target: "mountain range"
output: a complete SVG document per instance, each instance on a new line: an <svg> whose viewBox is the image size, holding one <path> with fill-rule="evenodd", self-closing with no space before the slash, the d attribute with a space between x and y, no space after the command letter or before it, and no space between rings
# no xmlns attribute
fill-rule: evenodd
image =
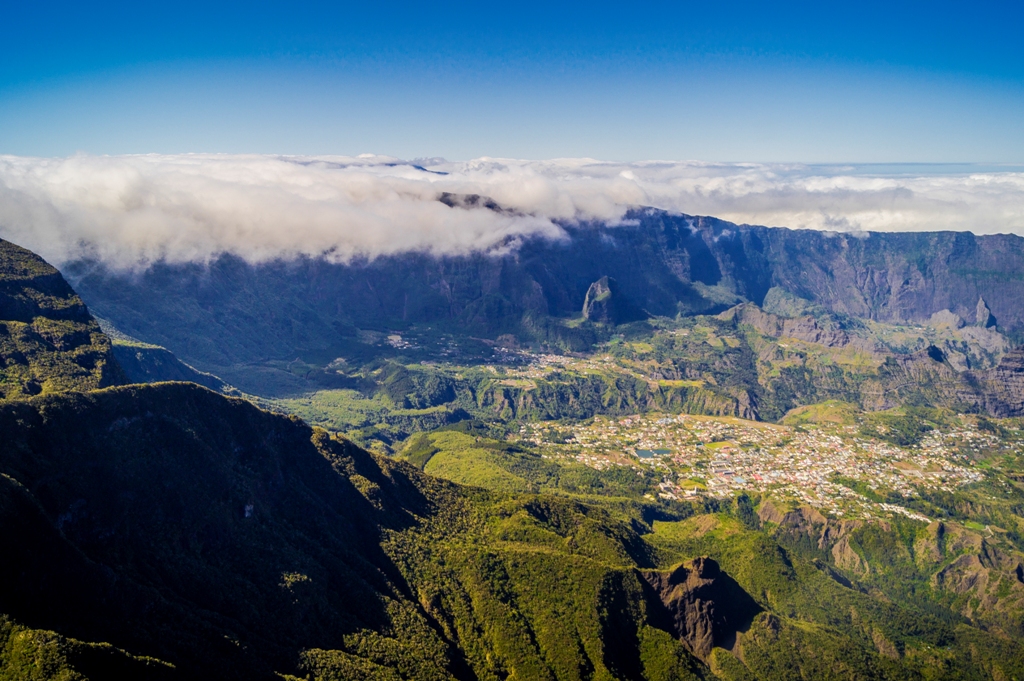
<svg viewBox="0 0 1024 681"><path fill-rule="evenodd" d="M791 335L835 350L849 343L872 355L877 370L815 377L815 371L784 375L785 389L766 383L762 348L736 354L723 375L721 360L709 364L718 382L735 385L710 401L713 411L774 420L797 405L831 399L853 401L868 409L889 408L910 399L1003 416L1017 415L1024 406L1020 358L1007 352L1024 336L1024 317L1016 302L1023 293L1024 239L1013 235L977 236L970 233L837 233L735 225L715 219L638 208L618 224L564 224L565 239L525 238L496 253L438 257L416 253L343 263L311 258L250 264L227 254L208 264L159 264L140 272L119 272L94 262L76 261L65 268L89 307L120 333L167 349L183 361L253 395L288 398L321 387L344 387L330 363L342 359L349 370L389 354L371 340L401 333L421 338L417 361L430 360L449 339L482 362L500 345L586 353L624 333L643 334L644 320L709 318L743 303L790 322L767 322L743 311L737 323L752 322L763 338ZM955 335L935 346L880 343L862 330L873 324L895 337L903 326L921 338L926 328L951 328ZM692 361L688 370L677 367L660 374L662 378L700 377ZM736 361L747 365L748 379L737 380ZM299 381L294 374L295 362L310 368Z"/></svg>
<svg viewBox="0 0 1024 681"><path fill-rule="evenodd" d="M344 263L312 258L252 265L226 254L208 265L162 263L141 272L117 272L84 260L67 265L68 278L27 250L0 240L0 652L0 678L23 679L549 679L1023 679L1024 666L1024 469L1016 449L966 450L983 472L972 487L907 496L840 480L865 499L905 509L887 519L830 517L810 505L739 493L655 497L643 468L569 465L511 441L513 429L539 423L558 442L557 428L605 414L696 413L779 421L788 438L814 427L813 414L857 413L860 442L914 448L925 432L951 429L1014 444L1024 406L1024 354L1012 346L1024 329L1019 306L1022 238L951 233L849 235L743 226L643 209L616 225L568 224L562 241L526 240L495 254L437 257L415 254ZM359 417L379 451L368 451L338 427L311 425L298 416L319 398L335 400L324 425ZM455 464L460 482L431 475L442 459ZM570 363L541 371L523 357ZM811 406L839 396L842 408ZM743 452L750 444L716 443Z"/></svg>
<svg viewBox="0 0 1024 681"><path fill-rule="evenodd" d="M491 338L510 333L529 340L580 346L593 338L556 322L581 315L590 286L609 276L629 313L665 316L720 312L744 300L761 306L772 287L840 314L889 323L923 323L946 309L969 324L1000 328L1011 338L1021 339L1024 315L1018 302L1024 291L1024 238L1013 235L977 236L970 233L838 233L734 225L714 218L685 216L649 209L632 211L618 224L564 224L565 240L523 239L496 253L437 257L415 253L342 263L310 258L252 264L227 254L208 264L158 264L141 272L120 272L93 262L69 262L63 269L93 311L125 333L165 347L203 370L272 358L341 356L358 328L385 331L425 324Z"/></svg>

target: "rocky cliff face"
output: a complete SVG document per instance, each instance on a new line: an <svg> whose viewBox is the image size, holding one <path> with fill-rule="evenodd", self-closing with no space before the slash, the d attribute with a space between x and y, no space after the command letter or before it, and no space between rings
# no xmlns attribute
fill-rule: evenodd
<svg viewBox="0 0 1024 681"><path fill-rule="evenodd" d="M584 318L598 323L617 325L645 318L646 314L622 293L616 280L606 276L593 283L588 289L584 299L583 312Z"/></svg>
<svg viewBox="0 0 1024 681"><path fill-rule="evenodd" d="M329 353L354 327L375 329L414 323L449 324L477 335L523 333L522 318L578 316L595 281L615 279L621 296L654 316L718 312L746 299L760 305L773 286L832 311L875 320L926 322L935 313L945 309L963 318L1013 331L1024 328L1024 281L1019 270L1024 259L1024 239L1009 235L977 236L968 233L844 234L736 225L712 218L677 215L649 209L634 211L623 225L566 224L566 240L529 239L508 254L435 257L417 253L339 264L311 258L252 266L228 255L209 265L157 265L137 277L110 272L84 262L65 266L78 290L98 313L129 334L162 345L189 362L204 368L271 357L294 357L298 349L321 349Z"/></svg>
<svg viewBox="0 0 1024 681"><path fill-rule="evenodd" d="M923 351L905 356L891 356L883 367L884 389L877 393L867 394L865 402L874 408L889 408L909 399L931 404L945 404L963 412L982 412L998 417L1021 416L1024 412L1024 345L1005 354L997 366L991 369L963 371L952 362L946 352L934 345Z"/></svg>
<svg viewBox="0 0 1024 681"><path fill-rule="evenodd" d="M756 234L764 247L774 283L789 291L839 312L882 321L926 321L933 313L947 309L965 319L977 319L980 298L1005 329L1021 328L1024 316L1013 300L1024 292L1024 281L1018 272L1024 253L1024 239L1011 235L979 236L964 232L912 233L876 233L858 235L751 228L751 240Z"/></svg>
<svg viewBox="0 0 1024 681"><path fill-rule="evenodd" d="M643 578L651 588L649 604L655 614L652 619L683 642L695 656L706 661L713 647L732 648L738 632L745 630L761 609L749 595L710 558L700 557L682 564L670 572L642 571Z"/></svg>
<svg viewBox="0 0 1024 681"><path fill-rule="evenodd" d="M984 388L982 405L987 412L1000 417L1024 415L1024 345L1006 354L997 367L986 372L979 372L971 377Z"/></svg>
<svg viewBox="0 0 1024 681"><path fill-rule="evenodd" d="M832 348L840 348L851 344L852 339L840 325L832 320L822 321L810 315L806 315L793 318L786 318L765 312L757 306L749 303L736 306L717 316L724 321L734 320L738 323L752 326L761 334L775 338L791 338ZM873 343L861 343L869 350L877 349Z"/></svg>
<svg viewBox="0 0 1024 681"><path fill-rule="evenodd" d="M944 336L929 336L936 342L915 352L896 352L888 347L860 321L847 319L850 329L843 319L829 313L801 314L802 310L789 310L797 316L785 317L767 312L752 303L744 303L719 314L717 319L754 329L763 336L782 341L788 339L832 349L854 348L877 365L877 371L867 371L856 375L851 372L828 375L820 373L814 379L819 388L828 385L843 399L856 402L867 410L890 409L906 403L939 405L967 412L983 412L1002 417L1024 414L1024 347L1011 352L1007 339L990 328L978 326L965 327L962 319L946 309L934 314L928 323ZM777 359L778 347L770 345L760 348L760 360ZM996 367L991 364L995 357L1001 358Z"/></svg>

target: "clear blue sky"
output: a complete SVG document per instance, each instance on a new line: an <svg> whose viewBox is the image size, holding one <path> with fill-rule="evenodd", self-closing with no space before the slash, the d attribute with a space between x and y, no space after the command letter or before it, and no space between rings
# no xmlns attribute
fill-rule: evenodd
<svg viewBox="0 0 1024 681"><path fill-rule="evenodd" d="M465 159L484 155L529 158L584 156L614 160L673 159L833 162L1024 162L1024 3L775 2L575 3L418 3L136 2L44 2L6 2L0 17L0 154L45 155L204 151L324 154L373 153Z"/></svg>

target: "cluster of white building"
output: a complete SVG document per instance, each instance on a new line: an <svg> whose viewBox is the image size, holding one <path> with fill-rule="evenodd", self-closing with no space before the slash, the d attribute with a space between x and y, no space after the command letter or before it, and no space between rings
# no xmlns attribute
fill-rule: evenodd
<svg viewBox="0 0 1024 681"><path fill-rule="evenodd" d="M856 426L827 426L798 429L731 418L647 414L615 418L597 417L582 424L554 426L572 433L566 444L554 445L545 442L540 433L551 424L522 425L519 438L541 447L546 457L575 460L598 469L624 465L660 474L659 496L668 499L684 499L703 495L730 496L743 491L758 492L775 498L813 506L841 517L872 517L896 513L924 521L926 516L885 499L893 492L910 498L922 487L950 492L984 478L971 455L994 448L1018 446L968 425L928 433L918 446L904 448L862 435Z"/></svg>

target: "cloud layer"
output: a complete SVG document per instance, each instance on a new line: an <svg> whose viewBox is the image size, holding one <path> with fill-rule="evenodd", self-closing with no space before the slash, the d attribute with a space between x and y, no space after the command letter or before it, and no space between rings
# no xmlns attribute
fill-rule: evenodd
<svg viewBox="0 0 1024 681"><path fill-rule="evenodd" d="M76 156L64 160L0 156L0 236L31 249L58 264L87 255L119 268L143 267L158 260L203 262L226 252L254 261L320 254L339 260L415 250L443 254L509 249L523 236L562 237L559 221L586 219L617 221L631 206L651 206L691 214L712 215L740 223L847 231L964 230L981 234L1007 232L1024 234L1024 172L930 167L891 168L681 162L609 163L585 159L525 161L486 158L452 164L438 159L411 162L385 157L296 157L253 155L141 155L109 157ZM442 192L488 196L511 211L451 207L437 200Z"/></svg>

